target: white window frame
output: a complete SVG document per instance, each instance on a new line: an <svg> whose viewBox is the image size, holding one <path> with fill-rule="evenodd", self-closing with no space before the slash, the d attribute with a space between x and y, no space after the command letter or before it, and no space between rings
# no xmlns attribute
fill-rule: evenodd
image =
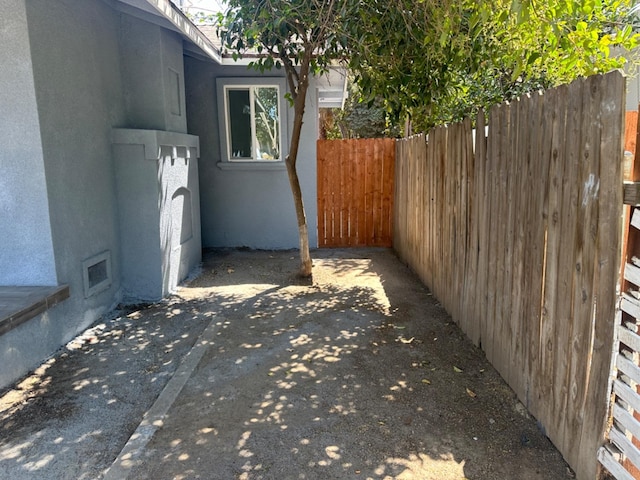
<svg viewBox="0 0 640 480"><path fill-rule="evenodd" d="M284 168L284 159L286 155L288 128L287 109L285 105L286 79L282 77L258 77L252 78L240 77L217 78L218 119L219 123L220 146L221 160L218 164L221 169L240 167L238 168L251 167L273 169ZM256 149L257 141L256 137L254 96L255 88L276 88L278 93L279 143L280 147L279 152L281 158L271 159L256 158ZM231 137L228 98L228 91L233 90L248 90L250 94L250 98L252 138L251 158L233 158L231 150Z"/></svg>

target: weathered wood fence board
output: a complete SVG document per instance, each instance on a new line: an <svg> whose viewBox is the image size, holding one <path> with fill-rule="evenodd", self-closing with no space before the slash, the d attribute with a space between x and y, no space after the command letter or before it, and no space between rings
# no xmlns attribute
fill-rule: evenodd
<svg viewBox="0 0 640 480"><path fill-rule="evenodd" d="M395 169L395 139L375 139L333 140L317 140L318 234L319 247L372 246L391 246L392 236L393 193Z"/></svg>
<svg viewBox="0 0 640 480"><path fill-rule="evenodd" d="M484 117L479 115L474 149L473 131L468 121L397 142L394 230L394 246L400 256L414 269L471 339L485 350L487 356L536 418L576 472L579 480L596 478L598 449L604 441L621 235L624 80L618 73L575 81L571 85L536 94L493 108L489 113L485 138Z"/></svg>

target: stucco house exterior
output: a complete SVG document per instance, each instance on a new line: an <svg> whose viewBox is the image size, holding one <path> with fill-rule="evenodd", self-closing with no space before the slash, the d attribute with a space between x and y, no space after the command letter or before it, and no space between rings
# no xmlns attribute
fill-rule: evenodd
<svg viewBox="0 0 640 480"><path fill-rule="evenodd" d="M5 387L33 368L84 329L122 302L154 301L166 296L200 263L202 247L296 248L297 242L296 221L284 164L291 121L285 99L285 82L277 73L260 75L228 58L168 0L5 0L0 17L0 163L0 386ZM308 215L311 246L317 245L315 165L318 107L339 105L344 85L342 74L312 80L298 168Z"/></svg>

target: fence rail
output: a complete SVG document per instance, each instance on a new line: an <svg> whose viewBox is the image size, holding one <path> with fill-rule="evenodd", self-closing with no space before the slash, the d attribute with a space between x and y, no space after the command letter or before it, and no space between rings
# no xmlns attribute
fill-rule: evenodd
<svg viewBox="0 0 640 480"><path fill-rule="evenodd" d="M604 438L620 250L622 190L622 134L624 123L624 80L619 73L589 78L491 109L487 122L488 134L474 137L470 122L437 128L428 133L397 142L394 226L394 248L418 274L475 344L481 345L489 359L537 419L580 479L594 479L598 468L597 452ZM476 132L485 132L485 118L479 115Z"/></svg>

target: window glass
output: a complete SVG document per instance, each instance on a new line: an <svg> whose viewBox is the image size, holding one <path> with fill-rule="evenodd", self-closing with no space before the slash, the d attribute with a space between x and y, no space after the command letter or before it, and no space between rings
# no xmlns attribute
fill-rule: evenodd
<svg viewBox="0 0 640 480"><path fill-rule="evenodd" d="M254 90L254 102L257 157L258 159L271 160L280 159L279 137L278 89L273 87L256 87Z"/></svg>
<svg viewBox="0 0 640 480"><path fill-rule="evenodd" d="M226 92L227 113L226 111L228 154L230 160L280 160L280 127L279 90L277 86L240 86L238 87L227 87Z"/></svg>
<svg viewBox="0 0 640 480"><path fill-rule="evenodd" d="M230 142L231 147L230 158L252 158L251 151L252 139L251 120L250 93L249 89L230 89L228 92L228 110Z"/></svg>

